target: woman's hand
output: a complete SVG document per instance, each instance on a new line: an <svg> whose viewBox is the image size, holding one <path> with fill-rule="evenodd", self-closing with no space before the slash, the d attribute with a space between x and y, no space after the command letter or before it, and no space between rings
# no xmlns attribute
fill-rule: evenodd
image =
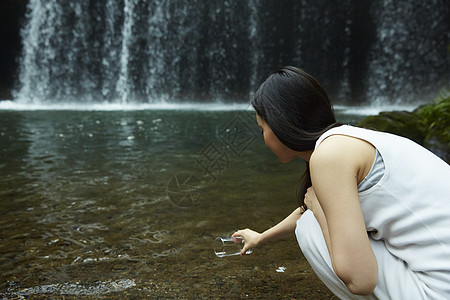
<svg viewBox="0 0 450 300"><path fill-rule="evenodd" d="M243 230L239 230L232 235L232 237L242 237L244 240L244 246L241 251L241 255L244 255L248 250L257 246L260 242L261 238L261 234L248 228Z"/></svg>
<svg viewBox="0 0 450 300"><path fill-rule="evenodd" d="M315 193L313 187L311 187L307 189L307 193L305 195L304 202L309 210L310 210L314 213L315 212L317 212L322 209Z"/></svg>
<svg viewBox="0 0 450 300"><path fill-rule="evenodd" d="M250 229L239 230L232 235L232 237L239 237L243 238L245 242L242 250L241 251L241 255L243 255L250 249L260 245L260 244L278 240L284 238L288 237L293 235L295 231L297 220L302 216L303 211L299 206L288 216L283 220L276 225L268 229L262 233L259 233Z"/></svg>

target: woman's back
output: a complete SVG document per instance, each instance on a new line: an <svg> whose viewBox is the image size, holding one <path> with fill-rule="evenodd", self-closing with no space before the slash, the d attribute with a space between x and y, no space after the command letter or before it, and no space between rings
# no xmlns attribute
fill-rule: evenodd
<svg viewBox="0 0 450 300"><path fill-rule="evenodd" d="M450 167L446 163L424 148L409 140L398 136L349 126L341 126L330 130L318 140L317 146L327 137L335 134L352 136L369 142L377 148L383 160L385 167L384 175L377 184L367 190L359 193L359 197L366 227L372 238L376 240L383 240L388 250L395 256L406 262L412 271L417 272L417 276L430 288L430 294L436 289L445 289L450 293L450 233Z"/></svg>

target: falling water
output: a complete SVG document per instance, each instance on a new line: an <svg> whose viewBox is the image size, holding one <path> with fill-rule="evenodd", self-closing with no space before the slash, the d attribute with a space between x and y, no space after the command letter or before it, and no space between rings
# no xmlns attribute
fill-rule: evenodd
<svg viewBox="0 0 450 300"><path fill-rule="evenodd" d="M448 20L449 10L443 1L424 2L417 0L398 3L392 0L376 1L342 1L338 5L331 1L312 3L305 1L187 1L88 0L72 1L65 4L56 0L30 0L22 33L23 49L18 87L15 93L16 102L29 103L125 103L245 101L266 75L283 65L298 65L315 75L325 86L333 99L342 104L412 103L428 100L448 85L449 66L447 56Z"/></svg>
<svg viewBox="0 0 450 300"><path fill-rule="evenodd" d="M440 1L431 1L426 5L411 1L384 0L380 6L374 8L374 22L376 30L376 41L373 46L372 56L367 73L367 80L372 83L368 87L369 93L376 96L374 101L383 103L390 100L390 97L413 101L421 95L421 91L434 88L436 82L443 82L444 87L449 88L450 71L448 58L444 53L444 48L449 36L448 19L449 11L444 6L441 11L438 7ZM439 28L443 28L441 35L436 35L432 32ZM401 89L404 93L398 93L395 89Z"/></svg>
<svg viewBox="0 0 450 300"><path fill-rule="evenodd" d="M30 1L28 8L29 8L28 23L23 31L23 37L24 51L21 76L20 80L22 85L20 92L20 97L34 98L33 94L41 95L45 93L50 83L49 72L48 68L38 68L37 61L42 65L50 66L49 60L55 57L54 48L50 46L50 37L55 35L55 30L58 26L58 20L56 14L59 8L53 1L49 1L46 5L40 1ZM49 26L42 30L46 22L54 24ZM38 51L45 47L45 56Z"/></svg>
<svg viewBox="0 0 450 300"><path fill-rule="evenodd" d="M133 39L132 30L134 23L134 19L133 15L136 13L134 11L136 3L136 0L125 0L124 14L125 14L123 27L122 32L122 45L120 57L120 73L116 88L121 100L121 103L126 103L129 95L132 88L132 84L129 73L128 66L130 58L130 48L132 45Z"/></svg>

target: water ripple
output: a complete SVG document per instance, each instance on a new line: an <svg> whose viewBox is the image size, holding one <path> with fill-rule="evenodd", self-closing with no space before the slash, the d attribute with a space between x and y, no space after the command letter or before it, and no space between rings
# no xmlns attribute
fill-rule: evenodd
<svg viewBox="0 0 450 300"><path fill-rule="evenodd" d="M114 292L119 292L135 286L137 285L133 279L121 279L121 280L101 282L93 285L88 285L77 283L69 283L55 284L43 285L34 287L26 288L20 290L14 291L9 291L9 295L29 296L39 294L49 294L72 295L83 295L87 296L92 295L102 295ZM8 296L6 293L4 296Z"/></svg>

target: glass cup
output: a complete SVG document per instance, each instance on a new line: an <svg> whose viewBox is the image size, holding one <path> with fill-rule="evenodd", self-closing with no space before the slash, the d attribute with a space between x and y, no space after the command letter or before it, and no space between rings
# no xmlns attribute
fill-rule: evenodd
<svg viewBox="0 0 450 300"><path fill-rule="evenodd" d="M243 238L241 237L217 237L215 240L214 253L220 258L230 256L240 255L240 254L245 242ZM250 254L254 251L252 249L248 249L245 254Z"/></svg>

